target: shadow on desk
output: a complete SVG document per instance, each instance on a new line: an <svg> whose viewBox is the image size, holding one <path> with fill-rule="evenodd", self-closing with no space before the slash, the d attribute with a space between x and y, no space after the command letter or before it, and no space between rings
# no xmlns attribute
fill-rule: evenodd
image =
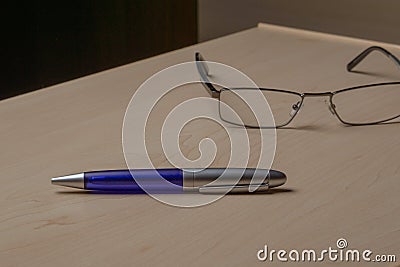
<svg viewBox="0 0 400 267"><path fill-rule="evenodd" d="M102 195L146 195L148 194L144 192L124 191L76 191L73 190L69 191L58 191L57 194L66 194L91 195L89 194ZM236 193L228 194L228 196L253 195L256 196L264 195L268 195L284 193L295 193L296 191L297 190L289 189L278 188L274 188L264 192L248 193ZM195 192L193 193L185 193L188 194L199 194ZM171 194L177 194L175 193L168 193ZM165 194L169 194L167 193L162 193Z"/></svg>

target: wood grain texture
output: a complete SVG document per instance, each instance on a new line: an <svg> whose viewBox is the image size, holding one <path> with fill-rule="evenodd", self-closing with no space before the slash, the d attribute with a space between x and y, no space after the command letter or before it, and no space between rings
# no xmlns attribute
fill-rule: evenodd
<svg viewBox="0 0 400 267"><path fill-rule="evenodd" d="M235 266L283 264L278 262L259 263L255 254L266 244L276 249L323 249L334 245L338 238L346 238L351 248L368 249L381 254L398 254L400 247L400 172L399 165L400 153L399 124L358 127L344 127L329 112L323 98L309 99L289 129L277 129L277 147L273 168L284 171L288 177L288 183L279 191L274 191L270 194L246 195L229 195L210 205L192 209L176 208L159 203L147 195L93 194L57 188L50 184L50 177L89 170L125 168L121 142L121 129L125 110L136 88L151 75L171 65L193 60L195 51L201 51L207 59L228 64L246 73L260 86L316 92L336 89L370 82L399 80L400 72L384 57L374 54L358 68L370 74L348 73L345 68L346 63L373 42L267 25L262 26L172 52L0 102L0 145L2 152L0 156L1 181L0 194L0 266L140 266L145 265L194 266L215 265ZM209 122L201 122L185 129L181 138L183 152L190 157L198 157L198 141L205 137L215 137L221 151L229 151L222 130L215 126L203 127ZM168 166L154 130L150 137L149 149L156 166ZM208 95L200 85L191 85L187 91L187 98ZM226 163L226 153L222 153L212 165L218 166ZM381 43L395 54L400 56L399 47ZM253 147L257 148L257 141L251 140Z"/></svg>

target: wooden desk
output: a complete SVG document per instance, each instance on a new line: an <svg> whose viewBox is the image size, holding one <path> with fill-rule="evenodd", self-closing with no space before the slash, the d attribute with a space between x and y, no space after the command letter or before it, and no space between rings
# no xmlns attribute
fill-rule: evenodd
<svg viewBox="0 0 400 267"><path fill-rule="evenodd" d="M88 170L99 169L125 168L121 142L121 128L126 107L136 88L150 76L168 66L193 60L195 51L200 51L210 60L226 63L246 73L260 86L290 88L299 91L323 91L371 82L399 80L400 72L382 55L373 55L360 66L360 70L371 71L370 75L349 73L345 69L346 63L373 42L269 25L259 25L259 27L48 88L0 102L1 131L0 136L0 180L0 266L114 266L163 265L179 266L194 265L281 265L277 261L260 263L255 254L266 244L272 249L324 249L330 246L335 247L337 238L346 238L351 248L368 249L381 254L398 254L400 247L400 149L399 124L358 127L344 127L329 113L323 98L310 99L293 123L294 128L277 130L277 149L273 167L288 174L288 181L283 190L272 194L252 195L229 195L210 205L192 209L176 208L158 202L146 195L90 194L58 188L50 184L50 177ZM199 128L189 129L182 150L192 156L198 155L197 146ZM157 166L169 166L155 145L149 148ZM199 84L188 91L188 97L209 96ZM210 128L200 127L202 137L216 135ZM380 43L398 56L400 47ZM217 157L215 166L224 164L224 157Z"/></svg>

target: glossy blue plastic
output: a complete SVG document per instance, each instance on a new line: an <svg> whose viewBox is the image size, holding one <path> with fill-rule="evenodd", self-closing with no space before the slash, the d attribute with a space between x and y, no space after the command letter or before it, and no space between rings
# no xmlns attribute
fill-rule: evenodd
<svg viewBox="0 0 400 267"><path fill-rule="evenodd" d="M85 189L103 191L131 191L139 193L144 193L143 186L147 192L174 193L178 193L183 192L183 171L179 169L140 169L136 170L113 170L103 171L85 172Z"/></svg>

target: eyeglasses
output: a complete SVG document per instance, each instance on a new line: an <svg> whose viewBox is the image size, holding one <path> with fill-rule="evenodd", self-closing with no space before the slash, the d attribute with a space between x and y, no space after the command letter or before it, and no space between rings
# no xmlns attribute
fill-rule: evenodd
<svg viewBox="0 0 400 267"><path fill-rule="evenodd" d="M218 98L219 102L219 113L222 120L235 125L253 128L278 128L286 126L295 118L301 108L306 97L320 97L325 96L329 98L328 107L332 114L336 116L343 124L355 126L360 125L369 125L382 123L391 121L400 117L400 81L396 82L387 82L362 85L338 90L332 92L310 93L300 93L288 90L263 88L223 88L219 90L209 81L209 69L206 62L198 51L195 55L197 69L199 73L203 85L213 98ZM376 46L372 46L363 51L349 63L347 65L347 70L350 72L366 57L373 51L377 51L382 53L388 57L400 68L400 60L384 48ZM267 114L270 110L251 107L253 100L257 101L261 95L267 100L273 115L273 119L269 122L264 122L260 124L259 118Z"/></svg>

